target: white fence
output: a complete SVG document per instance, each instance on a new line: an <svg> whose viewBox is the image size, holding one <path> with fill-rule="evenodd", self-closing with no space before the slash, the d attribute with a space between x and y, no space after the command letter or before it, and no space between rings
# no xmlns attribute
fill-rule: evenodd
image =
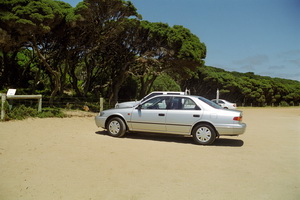
<svg viewBox="0 0 300 200"><path fill-rule="evenodd" d="M6 100L9 99L37 99L38 101L38 112L41 112L42 110L42 95L8 95L1 93L1 119L2 121L5 117L5 112L4 105Z"/></svg>

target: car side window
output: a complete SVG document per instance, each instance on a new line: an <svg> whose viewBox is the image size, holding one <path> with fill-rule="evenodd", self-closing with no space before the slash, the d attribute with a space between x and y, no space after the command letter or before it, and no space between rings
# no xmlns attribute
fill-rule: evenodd
<svg viewBox="0 0 300 200"><path fill-rule="evenodd" d="M172 101L171 108L171 109L178 110L199 110L199 108L195 103L194 101L188 98L180 97L174 97Z"/></svg>
<svg viewBox="0 0 300 200"><path fill-rule="evenodd" d="M200 110L200 108L196 105L194 101L188 98L184 98L183 109L186 110Z"/></svg>
<svg viewBox="0 0 300 200"><path fill-rule="evenodd" d="M141 109L167 109L167 108L170 103L170 97L157 97L152 99L151 99L148 101L142 104Z"/></svg>

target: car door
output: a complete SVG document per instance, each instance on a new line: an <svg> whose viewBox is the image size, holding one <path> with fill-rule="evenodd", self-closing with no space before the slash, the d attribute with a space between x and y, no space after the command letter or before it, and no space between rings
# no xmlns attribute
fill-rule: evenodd
<svg viewBox="0 0 300 200"><path fill-rule="evenodd" d="M143 103L135 109L133 110L131 114L131 118L130 122L132 131L158 132L165 132L166 128L165 124L166 118L167 108L170 102L171 97L167 96L159 96L151 99Z"/></svg>
<svg viewBox="0 0 300 200"><path fill-rule="evenodd" d="M202 115L202 111L196 104L193 100L187 97L174 97L172 100L170 108L167 112L166 121L166 130L168 133L181 134L189 134L191 133L191 129L194 124L201 119Z"/></svg>

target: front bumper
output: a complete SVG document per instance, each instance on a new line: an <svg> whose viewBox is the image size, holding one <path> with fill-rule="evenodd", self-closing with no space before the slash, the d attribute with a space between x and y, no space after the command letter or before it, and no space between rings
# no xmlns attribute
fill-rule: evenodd
<svg viewBox="0 0 300 200"><path fill-rule="evenodd" d="M95 122L97 126L102 128L105 129L105 127L106 129L105 124L107 117L103 117L98 115L98 116L95 117Z"/></svg>

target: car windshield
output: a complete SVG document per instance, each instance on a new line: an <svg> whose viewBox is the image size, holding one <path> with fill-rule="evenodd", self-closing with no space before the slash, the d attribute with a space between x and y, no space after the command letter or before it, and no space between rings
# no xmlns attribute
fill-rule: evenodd
<svg viewBox="0 0 300 200"><path fill-rule="evenodd" d="M141 98L141 102L143 102L148 99L149 99L154 96L158 95L162 95L164 93L157 92L159 93L151 93L143 98L142 100Z"/></svg>
<svg viewBox="0 0 300 200"><path fill-rule="evenodd" d="M202 101L212 107L218 109L222 109L222 107L215 103L203 97L198 97L198 99Z"/></svg>

